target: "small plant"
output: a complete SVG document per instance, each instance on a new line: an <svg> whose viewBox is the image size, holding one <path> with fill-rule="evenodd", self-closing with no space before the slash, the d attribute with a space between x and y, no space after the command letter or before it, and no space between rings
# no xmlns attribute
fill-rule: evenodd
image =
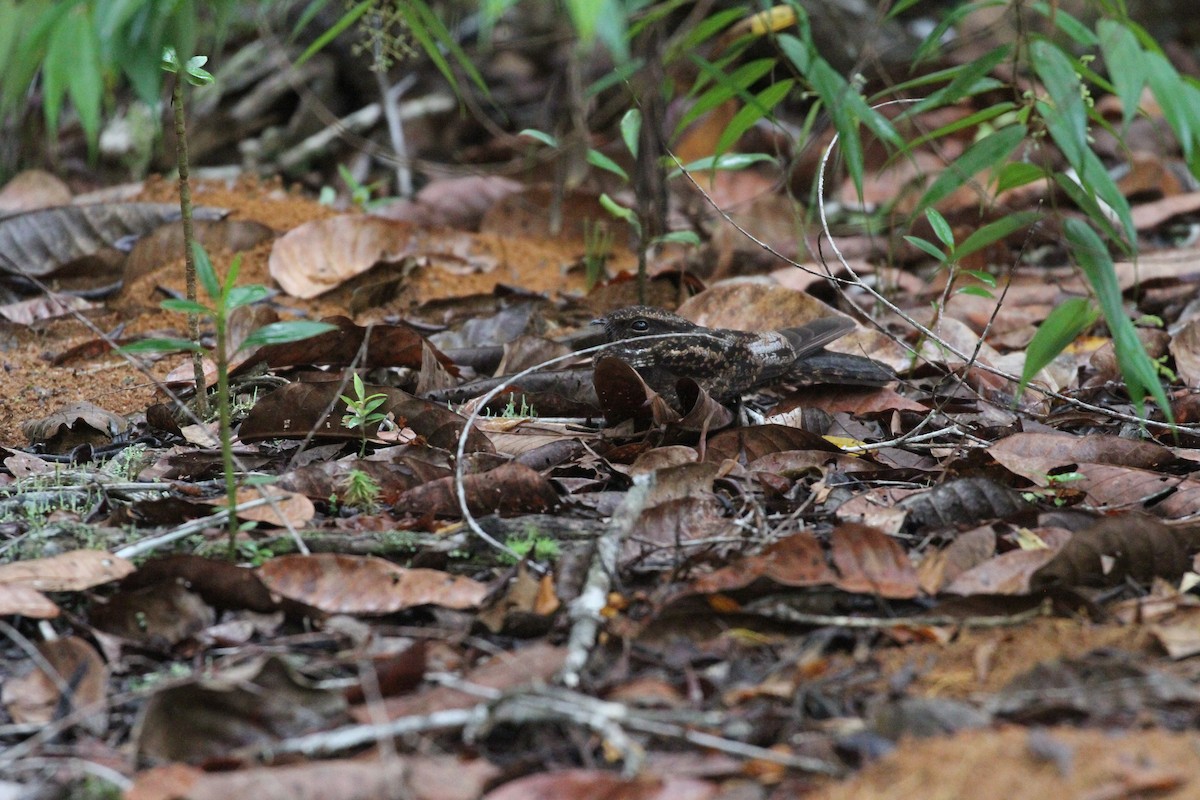
<svg viewBox="0 0 1200 800"><path fill-rule="evenodd" d="M376 507L381 488L379 483L368 473L359 469L351 469L346 476L345 487L340 499L344 504L370 511Z"/></svg>
<svg viewBox="0 0 1200 800"><path fill-rule="evenodd" d="M647 241L644 235L643 223L636 212L612 199L608 194L601 194L600 204L611 214L629 225L637 242L639 302L645 302L645 288L648 250L658 245L672 242L699 245L701 239L690 230L671 231L655 237ZM620 123L622 140L632 156L637 157L641 124L641 116L637 109L631 109L623 117ZM627 184L630 180L628 173L609 157L593 148L588 148L585 160L591 165L614 174ZM735 159L704 159L706 166L696 168L719 169L741 168L757 158L752 156L740 156ZM559 147L558 140L550 134L534 129L524 129L521 134L551 147ZM677 170L673 175L683 174Z"/></svg>
<svg viewBox="0 0 1200 800"><path fill-rule="evenodd" d="M515 399L515 393L510 393L508 403L499 414L494 415L489 412L485 411L484 416L491 417L496 417L506 419L521 419L534 417L538 416L536 410L532 405L527 404L525 395L522 395L521 403L518 409Z"/></svg>
<svg viewBox="0 0 1200 800"><path fill-rule="evenodd" d="M247 540L240 545L238 549L241 560L255 567L258 567L275 556L275 551L252 540Z"/></svg>
<svg viewBox="0 0 1200 800"><path fill-rule="evenodd" d="M364 184L357 180L345 165L339 164L337 168L341 178L350 192L350 201L362 211L369 212L389 204L391 200L387 198L373 199L373 196L384 188L384 184L381 180L370 184ZM322 187L317 202L327 206L334 206L338 194L334 187L326 185Z"/></svg>
<svg viewBox="0 0 1200 800"><path fill-rule="evenodd" d="M1046 489L1023 492L1022 497L1028 502L1035 502L1041 499L1048 499L1057 507L1063 507L1070 501L1066 494L1071 484L1085 479L1085 475L1076 471L1046 475Z"/></svg>
<svg viewBox="0 0 1200 800"><path fill-rule="evenodd" d="M387 395L383 393L376 393L369 396L365 395L365 386L360 376L356 374L352 377L354 396L340 395L341 400L347 405L347 413L342 418L342 422L346 427L359 430L361 439L359 454L360 459L365 456L368 439L367 430L369 426L382 424L388 419L388 415L377 410L387 401Z"/></svg>
<svg viewBox="0 0 1200 800"><path fill-rule="evenodd" d="M614 238L606 223L602 221L585 220L584 239L585 246L584 261L586 287L589 292L606 276L607 261L611 258Z"/></svg>
<svg viewBox="0 0 1200 800"><path fill-rule="evenodd" d="M558 557L561 552L560 544L552 538L540 533L534 526L528 526L521 536L511 537L507 539L505 543L508 548L523 558L529 557L537 561L551 560ZM511 556L502 553L501 557L511 559Z"/></svg>
<svg viewBox="0 0 1200 800"><path fill-rule="evenodd" d="M235 512L237 483L232 445L231 403L229 389L229 357L228 324L230 315L235 309L262 301L270 295L270 290L261 285L236 286L241 264L240 254L233 259L223 281L219 280L208 254L199 243L192 243L198 281L211 301L211 306L185 299L168 299L161 302L161 307L167 310L191 314L210 319L214 325L216 342L214 355L217 371L217 400L220 437L229 514L229 545L231 557L236 554L236 538L239 528ZM269 324L253 330L239 346L237 350L298 341L336 329L332 324L310 321L289 321ZM122 348L126 353L174 351L203 352L202 346L196 341L174 338L145 339ZM197 386L197 394L205 392L202 380Z"/></svg>

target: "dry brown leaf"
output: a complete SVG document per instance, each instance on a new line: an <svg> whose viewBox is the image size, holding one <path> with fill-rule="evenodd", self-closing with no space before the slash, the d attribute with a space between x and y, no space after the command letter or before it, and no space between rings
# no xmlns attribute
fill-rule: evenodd
<svg viewBox="0 0 1200 800"><path fill-rule="evenodd" d="M134 571L134 565L128 561L101 550L77 550L52 557L0 564L0 584L20 585L43 591L80 591L120 579Z"/></svg>
<svg viewBox="0 0 1200 800"><path fill-rule="evenodd" d="M840 576L834 583L844 591L874 595L895 599L909 599L921 594L916 571L903 548L895 540L874 527L853 523L845 523L834 529L831 538L831 557Z"/></svg>
<svg viewBox="0 0 1200 800"><path fill-rule="evenodd" d="M337 287L383 261L394 262L414 253L413 240L416 228L408 223L361 215L344 215L336 217L309 222L292 229L276 241L270 257L269 268L272 278L290 295L300 298L312 298Z"/></svg>
<svg viewBox="0 0 1200 800"><path fill-rule="evenodd" d="M0 190L0 216L69 204L72 199L72 192L65 182L51 173L38 169L27 169L17 173Z"/></svg>
<svg viewBox="0 0 1200 800"><path fill-rule="evenodd" d="M258 570L259 577L270 590L288 599L331 614L382 615L421 605L434 605L457 609L475 608L488 591L485 585L468 578L430 569L407 569L378 558L316 553L310 556L283 556L266 561Z"/></svg>

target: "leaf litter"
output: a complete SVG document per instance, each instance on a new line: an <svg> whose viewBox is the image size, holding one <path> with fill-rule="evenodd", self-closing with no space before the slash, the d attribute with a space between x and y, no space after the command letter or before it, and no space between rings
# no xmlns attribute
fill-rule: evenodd
<svg viewBox="0 0 1200 800"><path fill-rule="evenodd" d="M713 796L752 784L756 796L913 797L932 786L960 797L1186 795L1196 792L1196 613L1195 432L1140 441L1102 411L1130 412L1110 344L1081 340L1046 367L1022 399L1001 372L1018 373L1035 324L1085 287L1074 273L1015 267L1002 302L956 293L934 314L945 283L897 280L899 309L940 336L919 341L899 312L879 311L829 350L869 357L900 374L884 386L803 385L803 375L728 407L681 383L675 408L619 360L571 355L596 344L590 320L633 301L632 254L618 246L607 283L584 294L582 223L596 208L595 195L572 193L563 237L548 236L546 187L446 185L391 220L332 211L274 184L200 185L196 201L230 212L204 235L217 256L244 249L243 280L283 287L269 302L276 317L339 318L333 335L251 352L237 367L242 465L276 479L277 490L247 489L236 566L220 555L218 460L203 446L206 421L153 421L174 356L149 363L146 376L112 353L110 344L184 329L156 300L181 292L168 231L131 253L120 290L78 316L34 305L8 317L0 407L5 421L0 606L7 618L63 619L77 634L33 645L13 626L3 655L6 767L47 752L54 737L127 776L134 797L335 793L385 796L398 785L416 797ZM682 277L666 255L650 295L700 324L770 331L836 312L822 282L800 293L796 273L720 280L750 262L742 238L712 239L713 280ZM1122 289L1141 281L1147 310L1177 309L1191 285L1195 253L1177 248L1116 269ZM1194 420L1195 322L1180 315L1178 326L1144 335L1181 373L1171 396L1179 421ZM360 429L344 422L348 370L361 370L367 394L383 394L382 420ZM1150 230L1195 207L1182 187L1171 198L1134 207L1139 229ZM741 222L795 241L790 209L759 199ZM868 195L884 202L908 176L897 169L874 174ZM53 254L42 236L38 270L52 276L80 253ZM150 180L137 202L171 204L173 186ZM722 181L731 206L771 184ZM1134 196L1157 174L1144 158L1124 188ZM1048 392L1079 392L1092 406L1067 409ZM866 240L841 243L866 260L877 246ZM454 191L487 201L458 209Z"/></svg>

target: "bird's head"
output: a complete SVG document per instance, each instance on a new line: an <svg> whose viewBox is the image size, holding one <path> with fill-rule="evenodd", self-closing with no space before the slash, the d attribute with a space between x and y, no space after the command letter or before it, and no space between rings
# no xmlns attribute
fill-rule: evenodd
<svg viewBox="0 0 1200 800"><path fill-rule="evenodd" d="M617 310L592 322L603 326L610 341L616 341L645 336L692 332L697 328L695 324L678 315L657 307L641 306L632 306Z"/></svg>

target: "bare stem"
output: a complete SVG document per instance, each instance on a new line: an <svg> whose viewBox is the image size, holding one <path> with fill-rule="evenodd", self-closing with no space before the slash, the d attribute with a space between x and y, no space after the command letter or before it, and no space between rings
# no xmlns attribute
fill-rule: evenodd
<svg viewBox="0 0 1200 800"><path fill-rule="evenodd" d="M173 91L173 105L177 150L177 162L181 215L184 243L186 290L187 300L197 302L196 272L193 252L194 239L192 207L189 178L189 165L183 97L183 87L185 80L182 74L177 74ZM209 413L205 384L202 356L199 352L193 352L193 363L196 392L196 409L199 416L204 419ZM194 313L188 313L188 329L190 338L197 344L200 340L199 316Z"/></svg>

